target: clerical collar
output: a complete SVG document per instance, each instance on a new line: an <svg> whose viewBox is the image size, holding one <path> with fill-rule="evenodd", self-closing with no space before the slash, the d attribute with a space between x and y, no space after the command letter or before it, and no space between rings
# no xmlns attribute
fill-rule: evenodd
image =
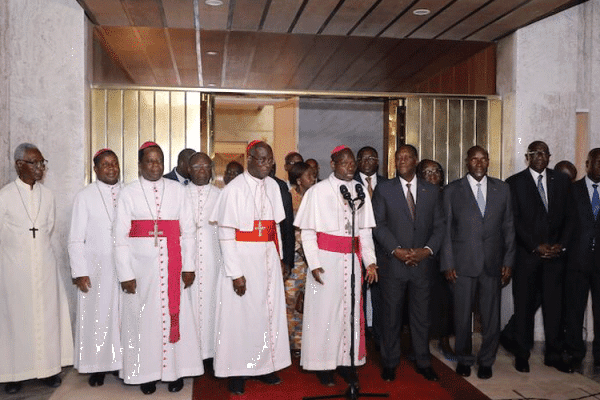
<svg viewBox="0 0 600 400"><path fill-rule="evenodd" d="M33 188L28 184L23 181L22 181L20 177L17 177L16 182L16 183L24 188L31 190L35 189L37 182L38 181L34 182Z"/></svg>
<svg viewBox="0 0 600 400"><path fill-rule="evenodd" d="M164 179L162 177L155 181L150 181L146 179L142 176L140 175L139 179L142 184L146 185L150 185L159 184L162 179Z"/></svg>
<svg viewBox="0 0 600 400"><path fill-rule="evenodd" d="M120 183L118 180L114 185L110 185L98 179L97 178L96 182L98 185L111 189L119 186L120 184Z"/></svg>
<svg viewBox="0 0 600 400"><path fill-rule="evenodd" d="M264 180L267 178L261 179L257 178L251 175L249 172L245 171L242 173L247 177L249 182L253 182L257 185L260 185L264 184Z"/></svg>

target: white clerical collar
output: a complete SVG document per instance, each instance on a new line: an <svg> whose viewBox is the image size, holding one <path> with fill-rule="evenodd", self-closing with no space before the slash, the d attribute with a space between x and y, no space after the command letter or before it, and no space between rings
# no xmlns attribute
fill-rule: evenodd
<svg viewBox="0 0 600 400"><path fill-rule="evenodd" d="M17 184L25 189L31 190L35 190L37 182L38 181L34 182L33 188L28 184L23 181L22 181L20 177L17 177L16 182Z"/></svg>
<svg viewBox="0 0 600 400"><path fill-rule="evenodd" d="M262 179L256 178L246 171L243 172L243 173L249 183L253 183L255 185L264 185L264 180L267 178Z"/></svg>
<svg viewBox="0 0 600 400"><path fill-rule="evenodd" d="M142 184L148 186L152 186L156 184L158 184L165 178L162 178L162 177L155 181L150 181L146 179L142 176L140 175L139 179Z"/></svg>
<svg viewBox="0 0 600 400"><path fill-rule="evenodd" d="M114 185L110 185L98 179L97 178L96 182L98 185L104 188L111 190L120 186L120 182L118 180Z"/></svg>

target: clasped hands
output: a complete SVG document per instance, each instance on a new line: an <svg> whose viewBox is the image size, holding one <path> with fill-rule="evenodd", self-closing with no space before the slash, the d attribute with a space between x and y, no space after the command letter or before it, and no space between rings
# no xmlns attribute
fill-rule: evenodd
<svg viewBox="0 0 600 400"><path fill-rule="evenodd" d="M407 265L413 267L418 265L422 261L431 255L431 251L427 248L408 249L404 248L397 248L393 251L393 255L398 259Z"/></svg>
<svg viewBox="0 0 600 400"><path fill-rule="evenodd" d="M535 250L535 253L539 255L541 258L548 259L556 258L560 256L564 247L560 244L556 244L552 245L544 243L539 245Z"/></svg>
<svg viewBox="0 0 600 400"><path fill-rule="evenodd" d="M127 281L121 282L121 287L124 292L128 294L135 294L137 285L135 279ZM186 289L192 285L195 279L195 272L187 272L183 271L181 274L184 285L184 289Z"/></svg>
<svg viewBox="0 0 600 400"><path fill-rule="evenodd" d="M378 281L378 275L377 271L378 267L375 263L373 263L366 267L366 271L365 280L370 284ZM324 284L321 274L325 274L324 268L320 267L311 271L313 277L316 281L322 285Z"/></svg>

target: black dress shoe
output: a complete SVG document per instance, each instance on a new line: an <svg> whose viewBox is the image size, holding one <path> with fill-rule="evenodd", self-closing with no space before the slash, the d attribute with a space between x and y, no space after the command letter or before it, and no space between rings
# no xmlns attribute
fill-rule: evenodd
<svg viewBox="0 0 600 400"><path fill-rule="evenodd" d="M169 382L168 387L168 391L171 392L179 392L184 386L184 382L183 378L180 378L175 381L171 382Z"/></svg>
<svg viewBox="0 0 600 400"><path fill-rule="evenodd" d="M238 395L240 395L244 393L245 382L243 378L241 377L230 377L228 381L228 390L232 393Z"/></svg>
<svg viewBox="0 0 600 400"><path fill-rule="evenodd" d="M8 394L15 394L19 392L22 388L22 386L21 382L10 382L6 384L5 388L5 392Z"/></svg>
<svg viewBox="0 0 600 400"><path fill-rule="evenodd" d="M456 369L456 373L461 376L466 377L470 376L471 372L471 367L467 365L459 363L458 362Z"/></svg>
<svg viewBox="0 0 600 400"><path fill-rule="evenodd" d="M97 386L101 386L104 384L105 374L106 373L95 373L91 374L88 381L89 385L93 387Z"/></svg>
<svg viewBox="0 0 600 400"><path fill-rule="evenodd" d="M148 395L154 393L156 390L156 381L152 381L154 382L148 382L140 385L140 389L143 394Z"/></svg>
<svg viewBox="0 0 600 400"><path fill-rule="evenodd" d="M49 377L43 379L44 384L52 388L57 388L61 385L62 381L62 380L59 375L60 374L56 374L56 375Z"/></svg>
<svg viewBox="0 0 600 400"><path fill-rule="evenodd" d="M527 373L531 372L530 371L529 363L527 359L520 357L516 357L515 362L515 369L520 372Z"/></svg>
<svg viewBox="0 0 600 400"><path fill-rule="evenodd" d="M423 376L426 380L431 381L439 381L439 377L438 376L431 367L427 367L423 368L416 368L416 371Z"/></svg>
<svg viewBox="0 0 600 400"><path fill-rule="evenodd" d="M322 385L330 387L335 385L335 381L334 372L333 370L326 370L324 371L316 371L316 375Z"/></svg>
<svg viewBox="0 0 600 400"><path fill-rule="evenodd" d="M385 367L384 367L382 371L381 376L384 381L394 381L396 377L395 368Z"/></svg>
<svg viewBox="0 0 600 400"><path fill-rule="evenodd" d="M553 367L559 371L565 373L573 373L574 369L572 365L561 360L545 360L544 363L547 366Z"/></svg>
<svg viewBox="0 0 600 400"><path fill-rule="evenodd" d="M477 377L480 379L488 379L492 377L492 367L490 366L479 366Z"/></svg>
<svg viewBox="0 0 600 400"><path fill-rule="evenodd" d="M118 377L119 377L119 370L116 370L111 372L113 376Z"/></svg>
<svg viewBox="0 0 600 400"><path fill-rule="evenodd" d="M349 384L356 383L358 382L358 377L355 369L352 368L347 366L338 366L336 370L339 375L343 378L345 382Z"/></svg>
<svg viewBox="0 0 600 400"><path fill-rule="evenodd" d="M256 376L253 378L263 383L270 385L276 385L282 382L281 381L281 380L275 372L264 375Z"/></svg>

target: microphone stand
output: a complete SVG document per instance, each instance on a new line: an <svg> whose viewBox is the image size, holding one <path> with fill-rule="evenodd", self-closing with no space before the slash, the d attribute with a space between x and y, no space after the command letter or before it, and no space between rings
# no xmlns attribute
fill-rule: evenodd
<svg viewBox="0 0 600 400"><path fill-rule="evenodd" d="M350 372L351 379L348 388L343 394L312 397L304 397L303 400L314 400L344 398L354 400L362 397L389 397L389 393L360 393L358 386L358 379L354 379L357 375L354 357L355 351L355 285L355 281L356 277L355 272L355 247L354 243L355 235L356 211L364 205L365 201L365 194L360 184L356 184L357 193L357 197L353 199L346 186L342 185L340 190L344 198L349 204L352 214L352 234L351 257L352 261L351 268L351 310L350 319L351 335L350 358L351 361ZM360 201L360 205L356 206L356 201Z"/></svg>

